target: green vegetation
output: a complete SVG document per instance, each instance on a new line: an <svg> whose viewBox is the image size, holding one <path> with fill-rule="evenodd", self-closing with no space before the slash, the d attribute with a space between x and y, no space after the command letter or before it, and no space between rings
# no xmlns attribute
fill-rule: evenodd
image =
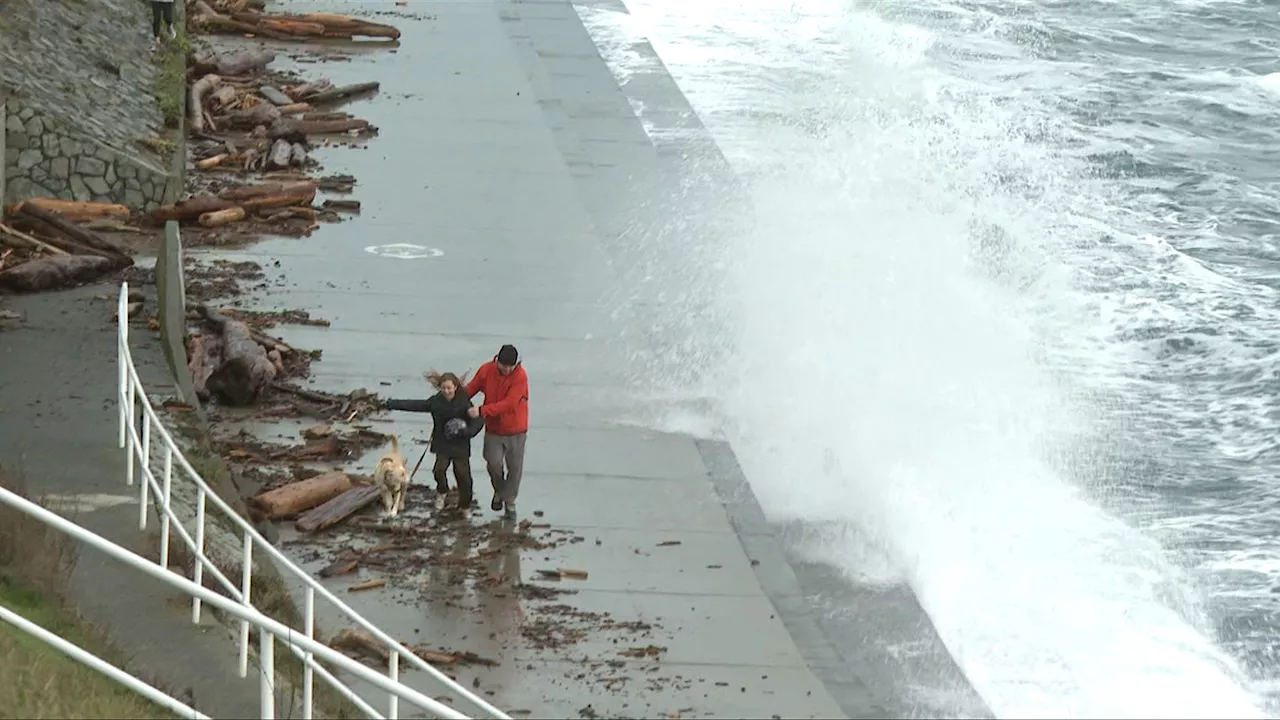
<svg viewBox="0 0 1280 720"><path fill-rule="evenodd" d="M15 627L0 621L0 665L7 674L0 686L0 714L6 717L37 718L170 718L174 715ZM15 510L0 505L0 604L117 666L125 666L104 635L84 621L66 603L63 595L74 558L74 546L68 537ZM0 469L0 484L25 496L21 483Z"/></svg>
<svg viewBox="0 0 1280 720"><path fill-rule="evenodd" d="M173 128L179 127L185 104L187 59L191 49L185 28L179 27L176 39L164 43L152 54L157 71L154 94L167 126Z"/></svg>

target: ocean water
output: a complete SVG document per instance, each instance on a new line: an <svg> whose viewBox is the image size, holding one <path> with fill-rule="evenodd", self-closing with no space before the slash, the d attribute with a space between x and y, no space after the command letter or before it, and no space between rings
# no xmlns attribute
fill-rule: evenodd
<svg viewBox="0 0 1280 720"><path fill-rule="evenodd" d="M825 0L625 0L625 5L580 4L578 10L620 82L646 70L645 42L655 50L749 191L753 226L724 244L702 301L718 310L688 332L729 351L701 370L711 410L670 418L673 427L713 425L730 438L766 513L789 526L845 529L812 535L798 549L865 588L910 587L966 680L996 717L1265 717L1280 713L1280 509L1280 432L1280 180L1280 8L1259 0L864 2ZM946 712L945 691L921 686L923 714Z"/></svg>

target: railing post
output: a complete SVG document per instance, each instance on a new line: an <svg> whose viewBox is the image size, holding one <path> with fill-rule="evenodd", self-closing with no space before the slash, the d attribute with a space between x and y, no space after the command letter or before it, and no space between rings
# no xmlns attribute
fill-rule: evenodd
<svg viewBox="0 0 1280 720"><path fill-rule="evenodd" d="M313 658L313 653L307 652L304 657L303 698L303 720L312 720L313 711L314 671L311 665ZM308 639L314 640L315 606L315 595L314 588L307 586L305 597L304 622L304 630Z"/></svg>
<svg viewBox="0 0 1280 720"><path fill-rule="evenodd" d="M127 394L127 419L126 419L128 451L126 459L127 486L132 486L134 479L134 468L136 449L133 445L136 441L134 436L136 420L136 391L131 376L126 378Z"/></svg>
<svg viewBox="0 0 1280 720"><path fill-rule="evenodd" d="M265 628L260 626L258 630L260 638L260 717L264 720L273 720L275 716L274 653L274 635Z"/></svg>
<svg viewBox="0 0 1280 720"><path fill-rule="evenodd" d="M392 648L389 658L389 669L388 673L390 681L398 683L398 679L400 652L397 648ZM390 693L388 720L398 720L399 698L396 694Z"/></svg>
<svg viewBox="0 0 1280 720"><path fill-rule="evenodd" d="M206 495L203 489L199 489L197 495L195 554L195 559L193 575L193 583L202 586L204 565L201 559L204 555L205 533ZM192 607L192 624L199 624L201 620L201 599L193 596Z"/></svg>
<svg viewBox="0 0 1280 720"><path fill-rule="evenodd" d="M143 414L141 456L142 475L140 485L139 530L146 530L150 485L149 454L151 417L146 411L144 406Z"/></svg>
<svg viewBox="0 0 1280 720"><path fill-rule="evenodd" d="M126 420L125 411L128 373L126 356L124 352L126 340L124 333L125 318L117 317L117 353L118 375L118 412L120 424L119 433L119 447L123 450L126 446ZM125 281L121 286L121 298L127 298L128 285ZM118 315L120 306L124 301L117 302Z"/></svg>
<svg viewBox="0 0 1280 720"><path fill-rule="evenodd" d="M246 530L243 537L242 570L242 603L247 607L251 608L252 556L252 538ZM249 635L249 624L248 620L242 620L240 627L240 674L242 678L247 677L248 665Z"/></svg>
<svg viewBox="0 0 1280 720"><path fill-rule="evenodd" d="M170 512L172 477L172 461L173 449L166 443L164 455L164 472L161 526L160 562L163 568L168 569L170 534Z"/></svg>

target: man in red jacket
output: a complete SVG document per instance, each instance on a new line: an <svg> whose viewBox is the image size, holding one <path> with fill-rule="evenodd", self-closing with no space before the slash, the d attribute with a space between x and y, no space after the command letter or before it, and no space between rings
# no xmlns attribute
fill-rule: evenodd
<svg viewBox="0 0 1280 720"><path fill-rule="evenodd" d="M470 417L483 417L485 421L485 435L483 443L483 454L494 491L491 509L496 512L503 510L506 518L514 520L516 500L520 486L528 425L528 406L529 394L528 379L515 346L503 345L493 360L481 366L466 387L467 396L474 398L479 392L484 394L483 406L468 409Z"/></svg>

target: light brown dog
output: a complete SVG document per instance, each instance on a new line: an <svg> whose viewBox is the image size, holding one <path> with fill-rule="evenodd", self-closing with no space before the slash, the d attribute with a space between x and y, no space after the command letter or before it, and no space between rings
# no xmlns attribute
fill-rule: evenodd
<svg viewBox="0 0 1280 720"><path fill-rule="evenodd" d="M406 491L409 484L409 477L405 459L401 452L397 436L392 433L391 437L392 450L380 458L374 470L372 477L374 485L379 488L384 508L384 518L395 518L404 507Z"/></svg>

